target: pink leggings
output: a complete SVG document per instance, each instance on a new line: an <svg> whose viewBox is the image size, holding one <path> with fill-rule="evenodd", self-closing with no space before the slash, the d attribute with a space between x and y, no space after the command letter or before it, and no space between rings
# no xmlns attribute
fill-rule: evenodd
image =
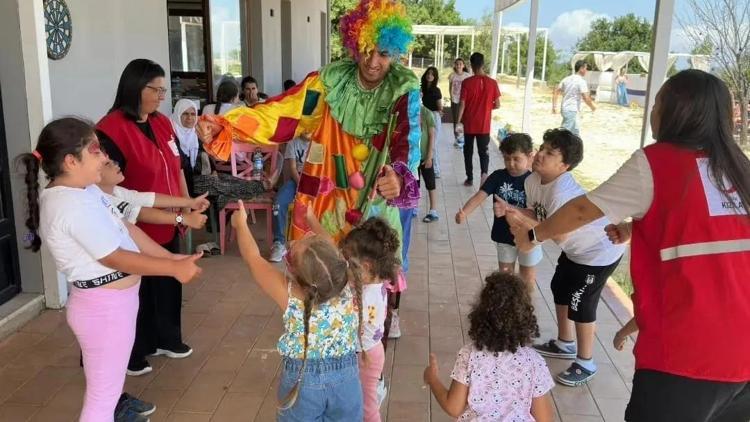
<svg viewBox="0 0 750 422"><path fill-rule="evenodd" d="M139 304L139 284L123 290L107 289L103 288L81 289L72 287L67 306L67 321L77 339L82 351L86 384L84 403L79 422L113 422L116 405L123 390L128 362L134 342L137 312Z"/></svg>
<svg viewBox="0 0 750 422"><path fill-rule="evenodd" d="M359 356L359 364L360 376L363 392L364 418L364 422L381 422L380 410L380 404L377 397L377 387L384 367L385 355L383 346L381 342L367 351L367 361L363 360L362 352Z"/></svg>

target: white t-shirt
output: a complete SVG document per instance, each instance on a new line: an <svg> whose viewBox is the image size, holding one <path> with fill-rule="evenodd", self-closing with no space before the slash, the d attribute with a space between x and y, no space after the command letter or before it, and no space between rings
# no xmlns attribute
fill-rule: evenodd
<svg viewBox="0 0 750 422"><path fill-rule="evenodd" d="M113 207L106 195L94 184L84 189L59 186L44 189L40 194L40 236L49 249L55 261L57 269L66 276L68 281L90 280L116 271L97 262L120 248L135 252L139 250L119 216L119 211Z"/></svg>
<svg viewBox="0 0 750 422"><path fill-rule="evenodd" d="M383 336L387 307L387 291L384 283L364 284L362 293L363 313L362 334L362 346L365 351L369 350L381 342Z"/></svg>
<svg viewBox="0 0 750 422"><path fill-rule="evenodd" d="M580 75L576 73L563 79L557 87L563 91L563 97L561 111L567 111L578 112L580 109L580 105L583 94L589 94L589 88L584 78Z"/></svg>
<svg viewBox="0 0 750 422"><path fill-rule="evenodd" d="M141 192L124 188L119 186L114 186L113 195L105 194L112 204L120 213L122 218L133 224L137 223L137 218L142 207L153 207L155 200L155 193L151 192Z"/></svg>
<svg viewBox="0 0 750 422"><path fill-rule="evenodd" d="M453 73L449 76L450 92L450 96L451 102L457 103L460 102L462 81L472 76L469 72L465 71L460 75Z"/></svg>
<svg viewBox="0 0 750 422"><path fill-rule="evenodd" d="M593 266L605 266L611 264L621 257L625 249L625 245L614 245L607 237L603 228L611 222L606 217L602 217L568 234L566 239L558 244L570 260L578 264ZM534 210L538 221L543 221L570 200L585 194L585 192L569 172L564 173L553 181L545 185L541 185L541 179L538 173L534 172L526 178L524 185L527 208Z"/></svg>
<svg viewBox="0 0 750 422"><path fill-rule="evenodd" d="M295 138L287 145L284 156L285 159L294 159L297 171L299 173L301 172L304 166L304 162L305 158L310 142L310 141L300 137Z"/></svg>
<svg viewBox="0 0 750 422"><path fill-rule="evenodd" d="M629 216L638 219L643 217L650 207L653 200L654 192L653 177L649 163L643 150L639 149L635 151L627 161L606 181L587 194L587 198L593 203L614 223L619 223Z"/></svg>
<svg viewBox="0 0 750 422"><path fill-rule="evenodd" d="M237 107L238 105L230 103L222 103L219 109L219 113L215 113L215 109L216 103L212 104L208 104L204 107L202 111L202 115L223 115L229 111Z"/></svg>

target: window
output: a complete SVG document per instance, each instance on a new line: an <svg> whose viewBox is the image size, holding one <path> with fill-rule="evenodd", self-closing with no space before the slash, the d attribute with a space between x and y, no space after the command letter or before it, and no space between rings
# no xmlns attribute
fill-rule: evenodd
<svg viewBox="0 0 750 422"><path fill-rule="evenodd" d="M168 16L169 45L171 70L178 72L205 72L203 18L199 16Z"/></svg>

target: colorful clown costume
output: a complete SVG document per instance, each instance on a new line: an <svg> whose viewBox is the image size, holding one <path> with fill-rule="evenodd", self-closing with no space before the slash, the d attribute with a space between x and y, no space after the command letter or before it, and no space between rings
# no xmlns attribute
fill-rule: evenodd
<svg viewBox="0 0 750 422"><path fill-rule="evenodd" d="M254 106L234 109L222 117L208 117L223 128L205 148L209 153L222 160L230 158L232 140L262 145L285 143L304 133L311 134L311 144L300 178L290 223L290 240L300 238L308 229L305 218L307 207L311 206L322 225L337 242L359 220L375 216L384 217L400 234L401 226L397 207L414 208L419 200L419 188L414 176L420 159L420 109L419 82L413 72L397 63L392 63L382 83L371 91L363 88L358 80L357 62L343 59L309 75L299 84L281 95ZM384 164L390 164L403 181L400 196L388 202L375 192L375 182Z"/></svg>

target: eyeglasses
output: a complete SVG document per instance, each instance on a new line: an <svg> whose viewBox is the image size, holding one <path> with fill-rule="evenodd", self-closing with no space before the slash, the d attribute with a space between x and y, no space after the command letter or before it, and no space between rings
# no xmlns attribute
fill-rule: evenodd
<svg viewBox="0 0 750 422"><path fill-rule="evenodd" d="M166 88L160 87L156 87L148 85L146 85L146 87L152 90L160 95L164 95L166 94L168 90Z"/></svg>

